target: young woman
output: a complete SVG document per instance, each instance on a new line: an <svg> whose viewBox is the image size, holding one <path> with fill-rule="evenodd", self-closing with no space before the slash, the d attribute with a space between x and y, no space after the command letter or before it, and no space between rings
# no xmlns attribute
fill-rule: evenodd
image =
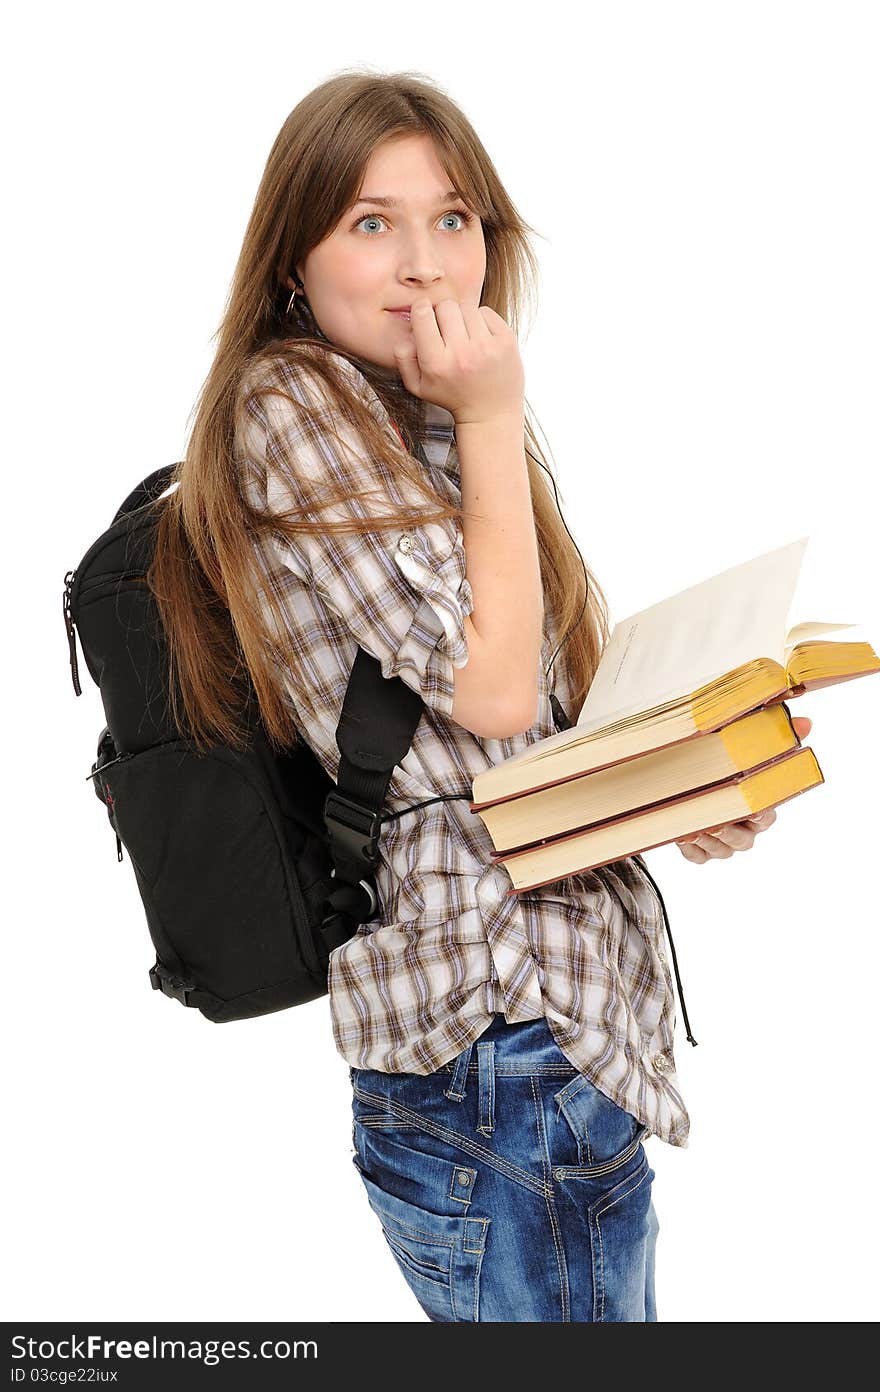
<svg viewBox="0 0 880 1392"><path fill-rule="evenodd" d="M654 1254L658 1228L644 1138L685 1146L689 1125L673 1058L674 999L654 884L634 858L515 897L480 819L467 809L474 776L553 732L557 717L577 715L608 635L605 601L564 525L527 412L517 335L523 290L536 270L524 224L469 121L442 91L420 78L343 72L311 91L288 116L272 148L249 222L219 340L176 489L164 514L151 579L169 637L186 726L197 740L243 741L240 673L247 669L268 734L281 748L303 737L335 780L340 756L334 735L357 644L421 695L425 709L410 751L391 778L376 881L382 912L330 955L329 984L332 1031L353 1083L353 1160L401 1272L432 1321L655 1321ZM749 847L774 813L680 843L695 863Z"/></svg>

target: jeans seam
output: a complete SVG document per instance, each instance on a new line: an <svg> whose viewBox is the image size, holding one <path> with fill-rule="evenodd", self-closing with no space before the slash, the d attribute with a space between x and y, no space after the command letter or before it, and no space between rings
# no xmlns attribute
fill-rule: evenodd
<svg viewBox="0 0 880 1392"><path fill-rule="evenodd" d="M496 1071L498 1075L513 1077L529 1077L535 1075L550 1075L559 1074L563 1076L569 1076L573 1079L578 1076L585 1077L577 1069L570 1065L553 1064L518 1067L505 1062L496 1060ZM454 1064L448 1063L440 1066L436 1071L454 1072ZM478 1073L478 1062L471 1061L468 1066L468 1073Z"/></svg>
<svg viewBox="0 0 880 1392"><path fill-rule="evenodd" d="M531 1088L539 1142L542 1146L544 1157L542 1161L546 1184L545 1201L549 1217L555 1252L559 1282L562 1322L570 1322L570 1304L566 1258L559 1228L554 1194L550 1180L552 1176L552 1169L543 1118L542 1106L535 1079L531 1079Z"/></svg>
<svg viewBox="0 0 880 1392"><path fill-rule="evenodd" d="M599 1244L599 1254L601 1279L599 1284L601 1289L601 1294L598 1305L599 1313L597 1322L604 1322L605 1300L605 1282L604 1245L601 1228L601 1216L623 1199L628 1197L641 1187L650 1172L646 1158L643 1172L635 1171L634 1175L639 1175L637 1182L633 1184L611 1202L602 1205L602 1207L595 1206L591 1213L594 1222ZM618 1190L633 1179L632 1175L616 1186ZM594 1288L596 1283L594 1270Z"/></svg>
<svg viewBox="0 0 880 1392"><path fill-rule="evenodd" d="M461 1134L435 1123L428 1122L414 1111L384 1097L368 1093L354 1085L353 1093L363 1101L381 1104L393 1114L413 1124L416 1128L447 1142L458 1146L534 1193L545 1195L549 1192L547 1182L538 1179L527 1171L498 1155L470 1137Z"/></svg>

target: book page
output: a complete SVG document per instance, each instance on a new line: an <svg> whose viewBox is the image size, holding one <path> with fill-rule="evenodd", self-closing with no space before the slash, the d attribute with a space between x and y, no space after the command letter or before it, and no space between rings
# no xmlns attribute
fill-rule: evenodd
<svg viewBox="0 0 880 1392"><path fill-rule="evenodd" d="M741 665L765 656L784 666L788 616L809 537L805 537L728 569L616 623L578 718L577 727L588 730L687 695Z"/></svg>
<svg viewBox="0 0 880 1392"><path fill-rule="evenodd" d="M786 636L786 651L802 642L813 640L826 633L860 626L855 624L839 623L833 623L805 622L797 625L790 629Z"/></svg>

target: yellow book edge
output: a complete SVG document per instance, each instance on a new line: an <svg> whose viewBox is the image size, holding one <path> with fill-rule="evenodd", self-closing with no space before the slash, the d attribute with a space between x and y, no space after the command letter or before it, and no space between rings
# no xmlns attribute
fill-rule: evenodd
<svg viewBox="0 0 880 1392"><path fill-rule="evenodd" d="M801 746L786 704L782 703L754 711L718 731L702 733L689 740L584 774L569 776L477 809L498 854L511 854L545 840L592 829L595 825L624 816L634 816L676 796L694 796L743 773L757 769L788 755L792 749Z"/></svg>
<svg viewBox="0 0 880 1392"><path fill-rule="evenodd" d="M712 831L728 823L780 804L824 782L824 777L812 748L800 747L770 766L698 796L671 800L635 817L627 817L588 832L571 834L507 856L492 857L494 862L505 866L513 884L506 896L556 883L560 880L672 842L683 837ZM694 802L699 803L701 814L697 826L693 825ZM604 853L594 860L589 851L600 844ZM553 873L540 880L533 877L553 865ZM673 809L682 809L677 817Z"/></svg>

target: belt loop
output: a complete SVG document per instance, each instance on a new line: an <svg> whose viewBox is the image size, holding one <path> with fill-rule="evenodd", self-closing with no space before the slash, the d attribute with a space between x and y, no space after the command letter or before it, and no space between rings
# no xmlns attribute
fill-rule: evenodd
<svg viewBox="0 0 880 1392"><path fill-rule="evenodd" d="M494 1040L490 1040L477 1043L478 1064L479 1118L478 1131L488 1136L493 1133L495 1125L494 1107L495 1093Z"/></svg>
<svg viewBox="0 0 880 1392"><path fill-rule="evenodd" d="M470 1062L473 1045L473 1041L457 1056L449 1088L443 1091L446 1097L460 1102L466 1094L466 1086L467 1072Z"/></svg>

